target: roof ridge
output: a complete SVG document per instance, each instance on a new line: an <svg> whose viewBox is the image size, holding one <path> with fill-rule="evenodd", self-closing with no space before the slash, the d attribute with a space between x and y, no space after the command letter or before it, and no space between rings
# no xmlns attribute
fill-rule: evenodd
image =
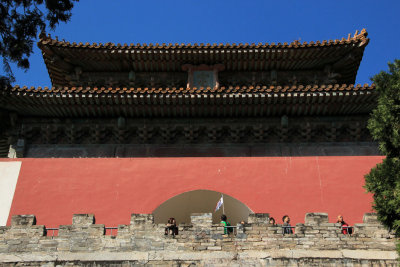
<svg viewBox="0 0 400 267"><path fill-rule="evenodd" d="M43 32L39 35L39 48L43 45L62 46L67 46L77 48L93 48L97 49L101 48L116 49L177 49L188 48L207 49L230 48L243 49L266 48L291 48L324 46L328 46L361 42L360 45L368 43L369 39L367 38L368 34L364 27L360 32L357 29L354 35L348 34L347 38L336 39L334 40L310 41L301 43L300 40L295 40L289 43L287 42L257 43L259 44L251 43L252 44L246 43L232 44L212 43L214 44L206 43L194 43L193 45L190 43L185 44L183 43L179 44L165 43L160 44L158 43L153 44L141 43L133 44L135 43L125 44L108 42L104 44L95 42L91 43L87 42L85 44L82 42L71 42L63 40L60 41L56 35L53 39L50 34Z"/></svg>

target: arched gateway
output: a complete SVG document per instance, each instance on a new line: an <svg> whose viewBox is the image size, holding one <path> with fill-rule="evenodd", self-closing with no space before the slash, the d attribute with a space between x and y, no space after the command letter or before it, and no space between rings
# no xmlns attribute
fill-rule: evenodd
<svg viewBox="0 0 400 267"><path fill-rule="evenodd" d="M153 212L155 223L162 223L167 222L168 218L173 217L177 220L178 223L190 223L190 217L191 213L213 213L213 223L218 223L223 212L222 206L218 211L214 212L217 203L221 197L221 193L209 190L195 190L193 191L185 192L169 199L157 207ZM247 222L248 215L253 212L250 208L240 201L228 195L223 194L224 204L224 209L225 213L228 217L228 221L233 225L243 220Z"/></svg>

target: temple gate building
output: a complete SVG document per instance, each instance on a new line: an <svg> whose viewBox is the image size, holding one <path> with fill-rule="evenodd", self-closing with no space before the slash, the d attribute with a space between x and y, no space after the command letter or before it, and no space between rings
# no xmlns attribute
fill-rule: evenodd
<svg viewBox="0 0 400 267"><path fill-rule="evenodd" d="M170 217L176 217L179 223L189 223L191 212L212 212L222 193L225 199L225 212L233 223L248 219L248 215L254 213L269 213L280 222L283 214L289 214L293 223L303 222L306 212L329 212L331 222L335 221L335 215L342 214L350 224L361 222L363 214L371 211L372 196L363 189L364 177L382 158L366 127L369 114L376 104L377 93L373 85L354 85L358 68L369 40L366 30L339 40L307 42L244 44L107 44L72 43L41 35L39 45L52 82L52 88L11 87L0 91L0 104L3 130L0 142L0 169L2 188L1 200L4 204L0 215L1 225L10 224L12 215L35 214L37 223L52 227L70 223L73 213L95 213L97 222L112 226L129 223L130 213L154 214L155 223L163 223ZM217 222L222 210L213 214L213 223Z"/></svg>

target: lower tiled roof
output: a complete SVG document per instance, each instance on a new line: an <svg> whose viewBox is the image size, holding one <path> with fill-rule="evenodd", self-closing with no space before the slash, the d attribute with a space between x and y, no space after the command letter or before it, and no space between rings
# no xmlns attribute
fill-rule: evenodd
<svg viewBox="0 0 400 267"><path fill-rule="evenodd" d="M15 86L1 92L0 107L23 115L57 117L113 117L117 116L132 117L237 117L255 117L289 115L333 115L356 114L369 114L375 105L377 92L374 85L356 85L330 85L324 86L301 85L297 86L253 86L209 88L102 88L91 87L33 88Z"/></svg>
<svg viewBox="0 0 400 267"><path fill-rule="evenodd" d="M122 88L102 87L44 87L26 87L28 86L21 87L17 85L9 90L12 92L22 92L43 94L47 94L51 93L56 94L161 94L202 94L247 93L278 93L301 92L324 92L347 91L372 91L376 88L374 84L370 85L367 84L354 86L353 84L349 85L343 84L342 85L336 84L332 85L317 85L271 86L236 86L213 88L208 87L206 88L178 88L174 87L152 88L140 88L126 87Z"/></svg>

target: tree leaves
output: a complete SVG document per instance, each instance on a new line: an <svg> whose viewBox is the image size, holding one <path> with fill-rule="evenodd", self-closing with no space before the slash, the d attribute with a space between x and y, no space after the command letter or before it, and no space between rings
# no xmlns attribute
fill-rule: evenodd
<svg viewBox="0 0 400 267"><path fill-rule="evenodd" d="M368 192L372 192L374 195L374 203L373 208L377 211L379 220L385 225L394 230L396 234L400 236L400 160L397 158L386 158L365 176L366 183L365 187Z"/></svg>
<svg viewBox="0 0 400 267"><path fill-rule="evenodd" d="M376 84L379 95L377 108L373 112L369 121L368 126L374 139L378 141L380 149L383 153L389 157L400 157L400 60L395 60L394 63L389 63L389 72L382 72L374 76L372 79Z"/></svg>
<svg viewBox="0 0 400 267"><path fill-rule="evenodd" d="M0 0L0 55L3 59L3 69L6 76L1 79L10 83L15 81L12 71L10 67L10 63L16 63L18 67L25 69L29 69L29 57L33 50L33 45L39 31L45 31L47 23L52 30L60 22L65 22L69 20L71 16L71 11L75 3L80 0Z"/></svg>
<svg viewBox="0 0 400 267"><path fill-rule="evenodd" d="M379 164L374 168L365 177L367 191L373 193L374 203L374 208L378 214L378 218L382 223L395 232L397 236L400 236L400 60L395 60L394 63L389 63L389 72L383 71L376 75L372 78L379 93L378 104L372 113L368 123L368 127L374 139L378 141L380 150L386 157L381 164Z"/></svg>

